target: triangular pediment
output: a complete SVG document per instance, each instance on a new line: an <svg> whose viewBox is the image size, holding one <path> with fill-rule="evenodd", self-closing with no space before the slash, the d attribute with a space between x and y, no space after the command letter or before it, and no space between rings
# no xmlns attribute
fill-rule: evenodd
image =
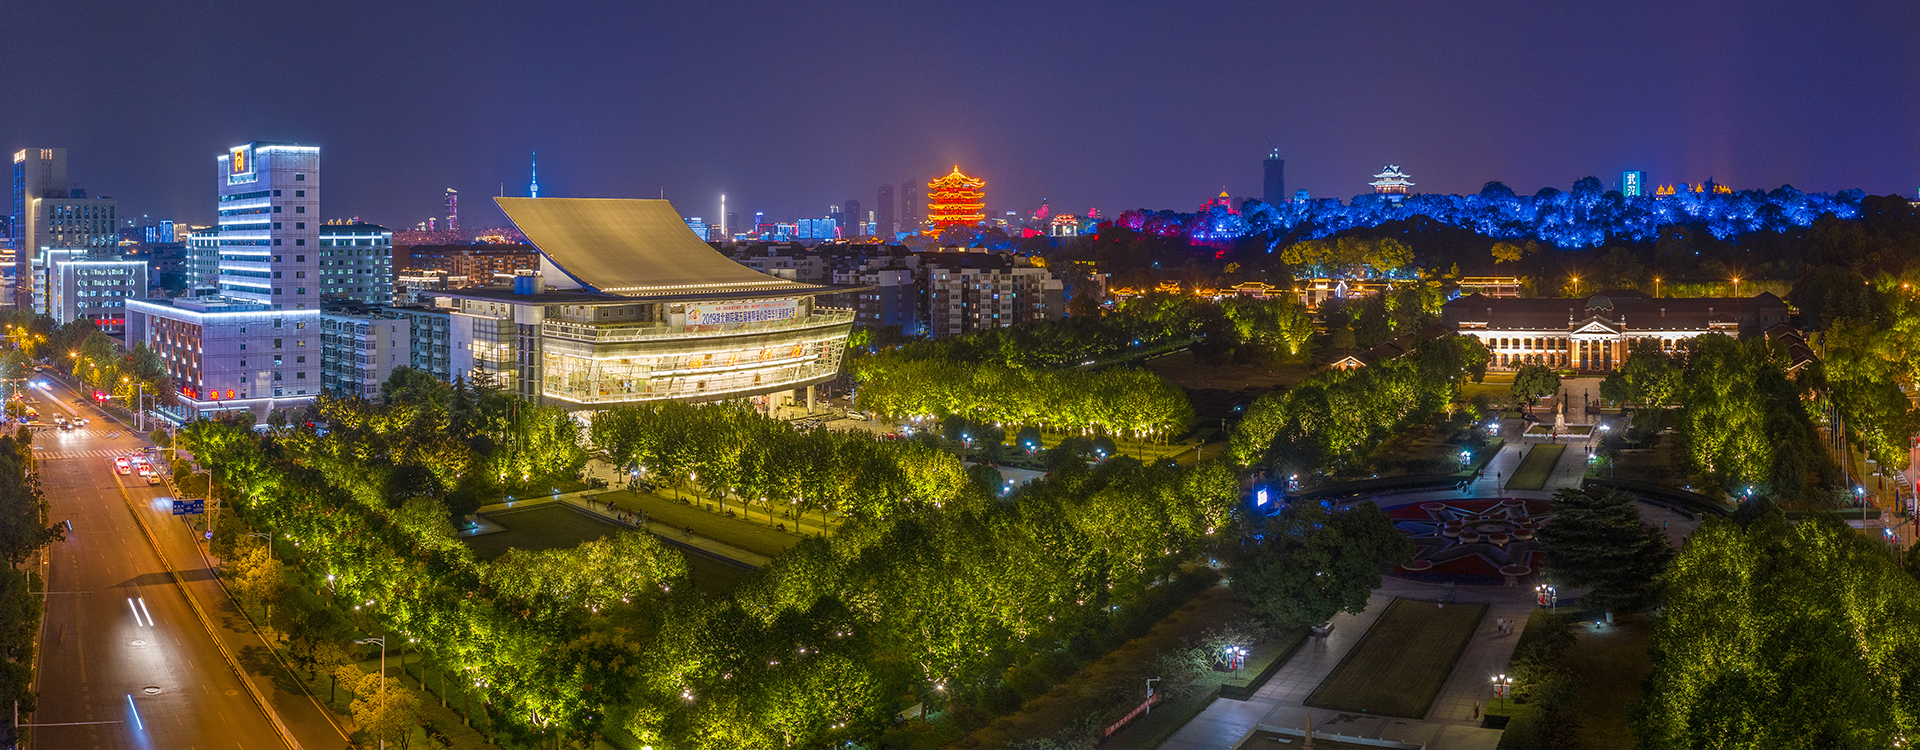
<svg viewBox="0 0 1920 750"><path fill-rule="evenodd" d="M1608 323L1600 320L1590 320L1582 325L1573 332L1576 334L1619 335L1620 330Z"/></svg>

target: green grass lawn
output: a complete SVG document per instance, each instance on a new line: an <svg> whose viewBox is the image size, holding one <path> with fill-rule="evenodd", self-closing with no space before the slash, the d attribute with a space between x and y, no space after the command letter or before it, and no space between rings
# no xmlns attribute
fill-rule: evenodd
<svg viewBox="0 0 1920 750"><path fill-rule="evenodd" d="M1505 485L1506 489L1525 490L1535 490L1542 489L1550 477L1566 446L1558 443L1535 444L1529 451L1522 463Z"/></svg>
<svg viewBox="0 0 1920 750"><path fill-rule="evenodd" d="M677 500L649 493L636 493L622 490L593 496L593 500L601 503L612 501L620 508L632 511L644 510L650 519L673 529L692 527L694 533L738 548L770 557L776 557L800 541L801 536L769 526L764 521L765 515L756 510L751 513L757 520L751 521L704 510L705 500L701 506L688 505ZM818 516L814 515L809 521L809 528L817 527ZM737 503L728 506L738 509Z"/></svg>
<svg viewBox="0 0 1920 750"><path fill-rule="evenodd" d="M1424 718L1488 608L1483 604L1456 604L1442 608L1429 601L1396 599L1333 671L1304 702L1309 707L1418 719Z"/></svg>
<svg viewBox="0 0 1920 750"><path fill-rule="evenodd" d="M1637 746L1626 718L1629 706L1641 693L1642 684L1652 667L1648 649L1653 627L1645 615L1633 614L1616 618L1616 625L1595 629L1588 623L1575 625L1576 641L1566 654L1566 663L1576 687L1578 698L1573 704L1581 725L1576 746L1582 748L1616 748Z"/></svg>
<svg viewBox="0 0 1920 750"><path fill-rule="evenodd" d="M549 504L534 507L487 514L490 519L509 530L463 539L478 558L490 561L515 548L532 551L568 548L613 534L622 528L564 504ZM725 593L752 575L753 571L699 554L687 553L692 580L698 590L713 595Z"/></svg>

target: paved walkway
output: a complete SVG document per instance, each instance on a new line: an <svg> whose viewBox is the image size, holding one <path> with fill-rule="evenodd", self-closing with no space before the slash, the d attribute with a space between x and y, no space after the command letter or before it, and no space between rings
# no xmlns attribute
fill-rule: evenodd
<svg viewBox="0 0 1920 750"><path fill-rule="evenodd" d="M1472 714L1476 701L1483 705L1490 697L1489 676L1505 671L1519 634L1498 634L1497 618L1524 620L1534 607L1530 589L1458 587L1454 598L1459 603L1489 603L1489 610L1454 671L1425 718L1418 720L1360 714L1305 707L1303 703L1396 597L1436 600L1445 595L1441 587L1391 579L1369 598L1368 609L1359 615L1337 614L1331 621L1335 629L1325 638L1311 639L1247 702L1219 699L1158 747L1164 750L1204 750L1231 747L1259 724L1303 728L1310 717L1315 730L1421 744L1431 748L1496 748L1502 731L1482 728Z"/></svg>
<svg viewBox="0 0 1920 750"><path fill-rule="evenodd" d="M1358 615L1340 614L1331 619L1335 630L1325 639L1311 639L1247 702L1219 699L1158 747L1168 750L1195 750L1232 747L1258 724L1303 728L1310 717L1315 730L1421 744L1431 748L1495 748L1502 730L1484 729L1474 716L1476 703L1483 707L1491 698L1489 677L1505 671L1520 633L1498 634L1497 623L1501 617L1524 624L1535 605L1531 582L1517 587L1456 587L1455 602L1489 604L1489 610L1451 676L1424 718L1416 720L1307 708L1303 703L1396 597L1437 601L1446 594L1441 585L1390 578L1369 598L1367 610ZM1550 499L1557 488L1577 488L1585 474L1588 450L1596 446L1598 437L1572 439L1543 490L1506 490L1501 487L1521 462L1530 446L1546 439L1520 437L1522 421L1509 418L1502 427L1508 442L1487 466L1484 475L1461 490L1428 491L1359 499L1390 505L1468 497ZM1700 521L1662 507L1641 503L1642 519L1663 529L1678 548ZM1583 592L1567 591L1563 603ZM1578 392L1570 401L1579 408Z"/></svg>

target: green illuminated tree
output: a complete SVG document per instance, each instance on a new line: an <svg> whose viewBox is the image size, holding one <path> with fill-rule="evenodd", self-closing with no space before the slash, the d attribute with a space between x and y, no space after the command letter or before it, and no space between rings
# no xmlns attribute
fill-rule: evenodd
<svg viewBox="0 0 1920 750"><path fill-rule="evenodd" d="M1920 730L1912 687L1920 682L1920 589L1877 542L1821 515L1791 525L1776 511L1743 527L1728 521L1708 520L1696 531L1665 573L1665 603L1650 648L1654 669L1630 718L1639 744L1648 747L1893 747Z"/></svg>
<svg viewBox="0 0 1920 750"><path fill-rule="evenodd" d="M1545 365L1522 365L1515 375L1515 380L1511 388L1512 395L1517 399L1524 401L1529 412L1539 399L1556 394L1560 385L1560 377Z"/></svg>

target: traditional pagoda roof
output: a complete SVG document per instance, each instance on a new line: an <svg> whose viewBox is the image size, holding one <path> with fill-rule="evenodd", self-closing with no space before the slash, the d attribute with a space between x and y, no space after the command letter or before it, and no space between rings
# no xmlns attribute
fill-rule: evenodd
<svg viewBox="0 0 1920 750"><path fill-rule="evenodd" d="M1376 181L1369 183L1377 191L1388 188L1398 188L1402 189L1414 186L1415 183L1411 182L1409 175L1401 171L1399 165L1387 165L1382 173L1374 175Z"/></svg>
<svg viewBox="0 0 1920 750"><path fill-rule="evenodd" d="M588 291L623 297L640 298L734 296L763 293L769 296L817 293L838 288L792 281L760 273L725 256L694 235L669 201L649 199L598 199L498 197L494 200L553 267Z"/></svg>

